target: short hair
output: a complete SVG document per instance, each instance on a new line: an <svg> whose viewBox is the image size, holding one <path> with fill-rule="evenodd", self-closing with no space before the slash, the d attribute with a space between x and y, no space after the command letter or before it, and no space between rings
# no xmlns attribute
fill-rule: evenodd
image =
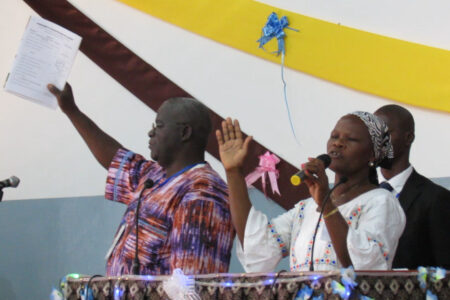
<svg viewBox="0 0 450 300"><path fill-rule="evenodd" d="M202 103L196 99L192 98L184 97L173 97L166 100L167 104L171 105L175 114L176 114L180 121L189 124L193 129L193 138L198 146L203 150L205 149L208 142L208 138L212 130L212 124L209 109Z"/></svg>
<svg viewBox="0 0 450 300"><path fill-rule="evenodd" d="M407 131L411 131L413 134L415 130L415 124L414 119L411 113L405 108L399 105L393 104L389 104L391 105L386 105L379 108L376 112L377 113L391 114L394 115L397 120L398 120L402 130Z"/></svg>

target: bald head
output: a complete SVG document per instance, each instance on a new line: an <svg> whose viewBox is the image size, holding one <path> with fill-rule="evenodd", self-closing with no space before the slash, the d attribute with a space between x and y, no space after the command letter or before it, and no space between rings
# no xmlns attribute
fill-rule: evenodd
<svg viewBox="0 0 450 300"><path fill-rule="evenodd" d="M208 108L196 99L183 97L174 97L176 98L171 98L165 101L162 106L170 107L174 121L187 124L192 128L192 138L196 145L203 151L206 147L209 135L212 129L210 117Z"/></svg>

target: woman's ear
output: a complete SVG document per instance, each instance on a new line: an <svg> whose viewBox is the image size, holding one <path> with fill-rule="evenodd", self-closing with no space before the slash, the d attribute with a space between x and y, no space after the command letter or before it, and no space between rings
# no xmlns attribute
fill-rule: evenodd
<svg viewBox="0 0 450 300"><path fill-rule="evenodd" d="M375 155L373 149L371 152L371 155L369 159L369 166L371 167L375 167Z"/></svg>

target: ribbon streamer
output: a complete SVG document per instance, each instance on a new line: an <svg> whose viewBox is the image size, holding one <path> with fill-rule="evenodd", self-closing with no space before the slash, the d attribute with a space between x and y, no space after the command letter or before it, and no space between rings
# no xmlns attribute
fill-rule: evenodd
<svg viewBox="0 0 450 300"><path fill-rule="evenodd" d="M438 267L430 267L431 273L431 280L434 284L435 283L444 278L445 278L446 274L446 270L442 268Z"/></svg>
<svg viewBox="0 0 450 300"><path fill-rule="evenodd" d="M338 282L333 280L331 284L333 294L338 294L341 298L346 299L347 299L351 296L353 288L357 286L357 282L355 281L356 277L356 275L352 266L351 266L347 268L341 268L340 272L341 276L341 280L342 284Z"/></svg>
<svg viewBox="0 0 450 300"><path fill-rule="evenodd" d="M195 280L191 277L185 276L180 268L176 268L173 272L172 276L168 280L163 283L163 288L166 293L171 300L201 300L200 296L196 293L195 288Z"/></svg>
<svg viewBox="0 0 450 300"><path fill-rule="evenodd" d="M259 42L259 47L265 51L264 45L268 42L274 38L276 38L278 42L278 47L277 51L272 51L278 56L281 52L281 77L283 85L283 91L284 99L287 111L290 124L291 130L298 145L300 144L296 135L292 120L292 118L287 97L287 86L284 77L285 48L285 43L284 38L286 35L283 28L286 28L298 32L298 30L287 26L289 25L286 15L279 19L276 13L272 12L269 16L266 24L262 30L262 37L256 42Z"/></svg>
<svg viewBox="0 0 450 300"><path fill-rule="evenodd" d="M333 294L336 294L340 296L341 298L346 299L347 299L350 294L350 290L349 292L343 285L338 282L334 280L331 283L332 290Z"/></svg>
<svg viewBox="0 0 450 300"><path fill-rule="evenodd" d="M428 272L427 268L420 266L418 268L417 280L418 279L420 287L423 289L425 289L427 284L427 276Z"/></svg>
<svg viewBox="0 0 450 300"><path fill-rule="evenodd" d="M277 164L281 161L276 155L272 154L268 151L263 155L259 156L259 166L252 172L246 176L245 180L248 187L250 186L260 178L261 178L262 182L263 191L266 196L266 173L268 175L272 189L272 192L281 195L278 188L277 179L279 176L279 172L276 168L276 164Z"/></svg>
<svg viewBox="0 0 450 300"><path fill-rule="evenodd" d="M356 275L354 270L352 266L349 266L351 267L341 269L341 282L347 287L353 288L357 286L359 284L354 280L356 279Z"/></svg>
<svg viewBox="0 0 450 300"><path fill-rule="evenodd" d="M309 300L307 299L316 300L323 300L324 298L323 294L322 294L318 296L312 296L313 294L313 288L312 288L307 285L306 284L303 288L298 291L295 299L293 300Z"/></svg>
<svg viewBox="0 0 450 300"><path fill-rule="evenodd" d="M53 288L51 293L50 296L50 300L63 300L64 298L61 292L59 291L55 288Z"/></svg>
<svg viewBox="0 0 450 300"><path fill-rule="evenodd" d="M299 290L297 294L295 299L293 300L306 300L310 299L313 293L313 289L306 285L301 289Z"/></svg>
<svg viewBox="0 0 450 300"><path fill-rule="evenodd" d="M445 277L446 271L445 269L437 267L431 267L427 269L426 267L420 266L418 268L418 273L417 278L419 282L419 284L422 289L426 289L427 287L427 276L433 284L439 281ZM426 299L429 300L436 300L438 299L436 295L432 293L428 288L426 291Z"/></svg>
<svg viewBox="0 0 450 300"><path fill-rule="evenodd" d="M438 300L438 297L429 290L427 290L426 295L426 300Z"/></svg>

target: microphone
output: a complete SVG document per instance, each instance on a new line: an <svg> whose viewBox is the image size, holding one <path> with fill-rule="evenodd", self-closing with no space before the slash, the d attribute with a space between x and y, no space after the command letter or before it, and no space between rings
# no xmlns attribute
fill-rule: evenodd
<svg viewBox="0 0 450 300"><path fill-rule="evenodd" d="M11 176L11 177L5 180L1 181L0 182L0 201L2 201L3 194L3 190L2 189L6 187L11 187L15 188L19 185L20 181L20 179L19 178L15 176Z"/></svg>
<svg viewBox="0 0 450 300"><path fill-rule="evenodd" d="M290 180L292 185L296 186L300 185L307 176L304 170L301 170L291 176ZM325 168L326 168L330 165L331 161L331 159L329 155L325 154L322 154L316 157L324 163Z"/></svg>
<svg viewBox="0 0 450 300"><path fill-rule="evenodd" d="M324 208L331 194L336 188L342 184L346 183L348 180L348 178L344 176L340 178L340 179L328 192L325 196L321 208L320 213L315 229L313 237L313 241L311 249L311 258L310 271L314 271L314 249L316 237L321 218L322 218ZM329 157L327 154L326 157L327 155L329 159Z"/></svg>
<svg viewBox="0 0 450 300"><path fill-rule="evenodd" d="M144 186L139 196L137 205L135 213L135 229L136 233L135 236L136 236L135 243L135 254L132 266L132 274L135 275L139 275L140 266L140 262L138 256L138 250L139 232L138 230L139 212L141 202L141 198L143 193L145 190L154 186L154 184L153 180L149 179L147 179L144 184Z"/></svg>
<svg viewBox="0 0 450 300"><path fill-rule="evenodd" d="M19 178L15 176L11 176L11 177L2 181L0 181L0 189L7 187L11 187L15 188L19 185L20 181L20 179Z"/></svg>

